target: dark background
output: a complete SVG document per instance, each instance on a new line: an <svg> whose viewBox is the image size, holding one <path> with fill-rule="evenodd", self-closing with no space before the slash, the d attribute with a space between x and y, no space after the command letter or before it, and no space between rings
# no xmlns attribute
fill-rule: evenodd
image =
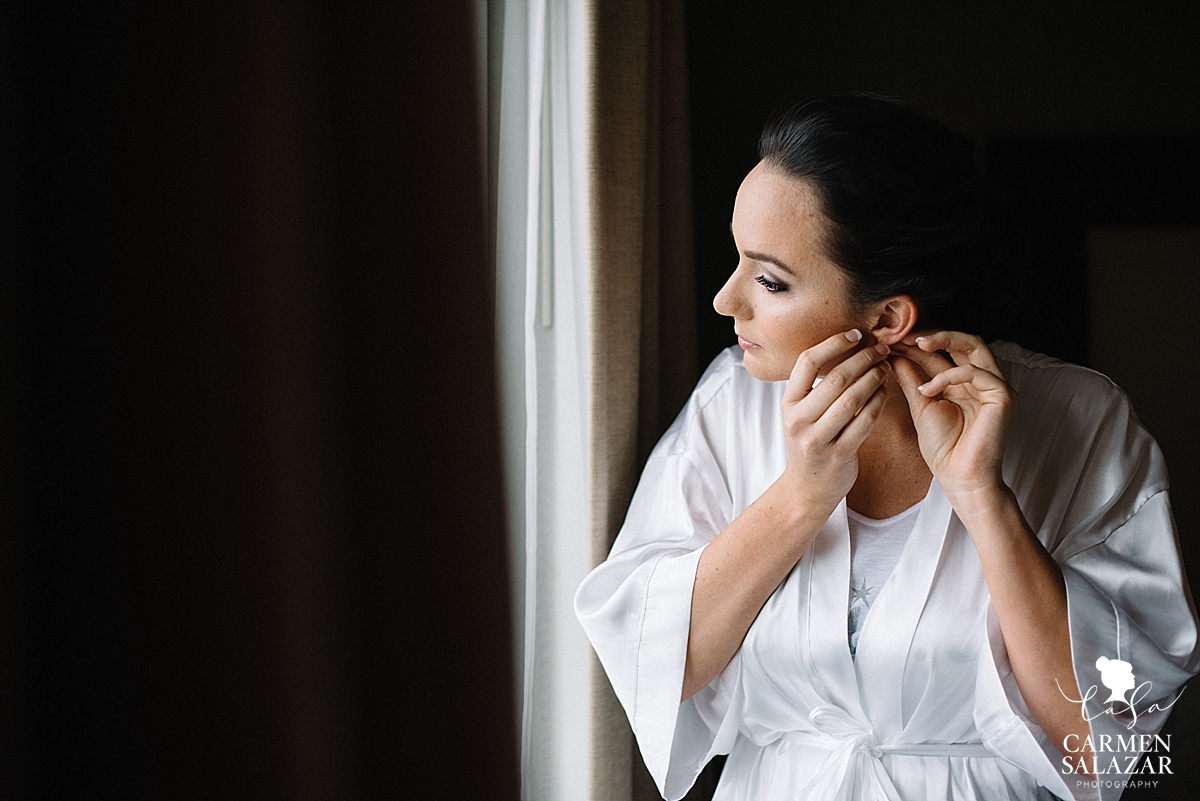
<svg viewBox="0 0 1200 801"><path fill-rule="evenodd" d="M506 539L495 416L492 271L489 265L472 4L466 0L421 4L280 0L62 3L7 2L0 11L0 795L7 799L223 799L516 798L518 794Z"/></svg>
<svg viewBox="0 0 1200 801"><path fill-rule="evenodd" d="M861 91L895 95L977 141L979 163L1009 202L1015 238L1009 272L1018 312L1005 337L1042 352L1102 369L1127 389L1143 421L1162 444L1172 476L1174 506L1193 587L1200 579L1200 435L1194 411L1200 380L1189 309L1197 308L1200 253L1168 273L1150 258L1134 267L1144 274L1149 301L1091 297L1087 237L1094 228L1200 229L1200 92L1200 5L1174 2L975 2L859 0L813 3L751 0L737 3L693 3L687 9L697 283L698 355L701 366L735 340L729 321L712 311L711 300L737 262L727 229L737 187L756 162L757 137L767 117L796 98ZM1165 731L1176 733L1172 750L1177 775L1164 777L1155 791L1127 791L1125 798L1192 798L1200 787L1200 773L1190 768L1190 755L1200 752L1200 697L1185 693ZM1088 332L1109 324L1120 325L1129 346L1120 352L1096 352Z"/></svg>

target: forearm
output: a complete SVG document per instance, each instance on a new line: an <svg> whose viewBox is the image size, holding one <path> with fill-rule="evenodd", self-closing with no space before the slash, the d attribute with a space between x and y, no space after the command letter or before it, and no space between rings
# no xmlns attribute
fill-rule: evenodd
<svg viewBox="0 0 1200 801"><path fill-rule="evenodd" d="M971 535L977 549L1017 685L1034 718L1061 752L1065 737L1073 733L1083 742L1090 728L1080 714L1079 706L1062 695L1079 698L1071 651L1066 590L1060 569L1029 527L1010 489L1000 486L965 504L959 514Z"/></svg>
<svg viewBox="0 0 1200 801"><path fill-rule="evenodd" d="M706 547L699 561L693 591L682 700L689 698L713 680L727 665L739 648L752 623L767 600L785 579L823 526L831 510L803 509L791 496L785 483L781 480L773 484Z"/></svg>
<svg viewBox="0 0 1200 801"><path fill-rule="evenodd" d="M789 455L787 465L779 478L706 547L698 563L693 592L682 696L686 700L712 681L733 658L759 611L800 559L839 502L854 485L858 472L858 450L878 420L886 398L885 380L891 369L883 360L889 351L885 345L859 349L862 333L856 329L831 336L797 356L779 406ZM836 361L819 385L814 386L822 368Z"/></svg>

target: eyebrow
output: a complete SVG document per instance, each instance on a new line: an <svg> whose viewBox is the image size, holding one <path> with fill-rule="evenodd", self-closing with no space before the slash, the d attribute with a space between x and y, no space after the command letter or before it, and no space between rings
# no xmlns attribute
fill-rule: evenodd
<svg viewBox="0 0 1200 801"><path fill-rule="evenodd" d="M769 255L753 251L744 251L744 255L753 260L772 264L776 266L794 277L798 277L798 274L786 264L777 258ZM734 240L731 221L730 226L730 237Z"/></svg>
<svg viewBox="0 0 1200 801"><path fill-rule="evenodd" d="M769 263L788 273L794 277L799 275L786 264L778 259L769 255L751 251L744 251L745 256L756 261Z"/></svg>

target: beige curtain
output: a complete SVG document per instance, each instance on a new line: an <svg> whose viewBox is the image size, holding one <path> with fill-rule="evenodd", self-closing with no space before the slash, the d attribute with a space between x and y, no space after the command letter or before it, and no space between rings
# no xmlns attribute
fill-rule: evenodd
<svg viewBox="0 0 1200 801"><path fill-rule="evenodd" d="M593 564L605 559L622 521L641 468L651 448L686 399L696 379L694 289L691 241L691 210L683 12L681 0L620 0L595 4L593 28L593 147L591 160L593 203L592 305L591 526ZM593 659L593 758L591 762L592 799L655 799L660 798L643 766L625 716L597 660Z"/></svg>

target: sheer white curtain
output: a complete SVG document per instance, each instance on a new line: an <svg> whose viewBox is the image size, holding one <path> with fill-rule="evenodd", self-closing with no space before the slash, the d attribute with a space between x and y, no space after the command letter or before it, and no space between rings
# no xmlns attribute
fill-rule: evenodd
<svg viewBox="0 0 1200 801"><path fill-rule="evenodd" d="M587 144L589 103L589 4L567 0L487 0L490 159L497 270L497 318L506 468L516 592L514 628L520 656L517 667L522 743L522 797L528 801L588 798L589 646L571 611L574 590L589 569L588 500L589 319L588 314L589 202Z"/></svg>

